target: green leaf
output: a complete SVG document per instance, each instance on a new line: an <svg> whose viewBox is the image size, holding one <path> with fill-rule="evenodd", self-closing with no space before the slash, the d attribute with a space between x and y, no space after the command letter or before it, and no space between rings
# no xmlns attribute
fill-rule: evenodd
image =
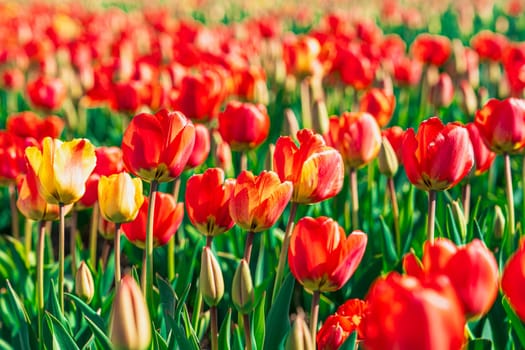
<svg viewBox="0 0 525 350"><path fill-rule="evenodd" d="M520 343L522 348L524 348L525 346L525 328L523 324L512 308L507 299L508 298L503 298L502 300L502 304L509 319L510 323L516 334Z"/></svg>
<svg viewBox="0 0 525 350"><path fill-rule="evenodd" d="M164 339L162 337L159 332L155 330L154 333L153 341L154 343L154 349L159 350L168 350L168 345Z"/></svg>
<svg viewBox="0 0 525 350"><path fill-rule="evenodd" d="M463 242L456 223L452 210L451 205L447 205L446 220L445 225L446 223L446 228L448 236L449 239L453 241L456 245L461 245Z"/></svg>
<svg viewBox="0 0 525 350"><path fill-rule="evenodd" d="M228 308L228 312L221 325L218 337L218 341L219 349L228 350L232 349L231 348L230 344L231 342L231 320L232 310Z"/></svg>
<svg viewBox="0 0 525 350"><path fill-rule="evenodd" d="M50 321L53 327L53 337L57 344L59 349L75 349L80 350L76 344L73 338L65 327L63 323L57 318L50 313L46 311L45 318Z"/></svg>
<svg viewBox="0 0 525 350"><path fill-rule="evenodd" d="M84 317L88 319L100 329L104 329L106 328L104 320L101 316L81 299L75 295L67 293L65 293L65 297L72 299L76 307L80 309Z"/></svg>
<svg viewBox="0 0 525 350"><path fill-rule="evenodd" d="M7 283L7 287L8 291L7 295L11 310L14 314L18 329L13 333L16 337L16 344L18 349L29 350L34 347L31 346L35 339L36 338L33 331L31 327L31 323L28 315L20 299L17 294L12 287L10 282L8 279ZM31 340L32 337L33 342Z"/></svg>
<svg viewBox="0 0 525 350"><path fill-rule="evenodd" d="M59 304L58 297L57 293L53 292L54 291L56 290L55 287L53 280L50 280L51 286L51 290L52 292L48 293L48 300L46 310L53 316L59 320L59 321L62 325L66 325L68 329L69 334L71 331L69 324L67 320L62 312Z"/></svg>
<svg viewBox="0 0 525 350"><path fill-rule="evenodd" d="M467 345L466 350L490 350L494 347L491 341L487 339L475 339L470 341L469 341Z"/></svg>
<svg viewBox="0 0 525 350"><path fill-rule="evenodd" d="M159 275L157 275L157 283L159 291L160 301L160 306L162 310L165 317L169 317L175 320L175 309L177 302L175 292L169 282L164 279Z"/></svg>
<svg viewBox="0 0 525 350"><path fill-rule="evenodd" d="M263 293L262 297L254 312L254 316L253 328L254 332L255 344L257 345L257 349L262 349L264 344L265 334L265 309L266 293Z"/></svg>
<svg viewBox="0 0 525 350"><path fill-rule="evenodd" d="M90 318L86 317L85 318L94 334L96 343L98 344L97 348L104 349L112 349L111 341L110 340L104 331L93 322Z"/></svg>
<svg viewBox="0 0 525 350"><path fill-rule="evenodd" d="M266 328L267 332L265 337L264 348L266 350L271 350L280 349L287 333L288 333L290 328L289 315L290 304L295 282L294 276L290 273L287 276L278 294L274 303L270 309L266 322Z"/></svg>
<svg viewBox="0 0 525 350"><path fill-rule="evenodd" d="M357 338L357 331L353 331L347 339L342 345L339 349L340 350L353 350L355 349L355 345Z"/></svg>
<svg viewBox="0 0 525 350"><path fill-rule="evenodd" d="M379 216L383 232L382 239L383 262L384 270L388 271L392 270L394 266L398 261L398 257L395 248L395 244L392 238L392 234L389 227L385 222L383 217Z"/></svg>
<svg viewBox="0 0 525 350"><path fill-rule="evenodd" d="M5 340L0 339L0 350L13 350L15 349L11 345L4 341Z"/></svg>

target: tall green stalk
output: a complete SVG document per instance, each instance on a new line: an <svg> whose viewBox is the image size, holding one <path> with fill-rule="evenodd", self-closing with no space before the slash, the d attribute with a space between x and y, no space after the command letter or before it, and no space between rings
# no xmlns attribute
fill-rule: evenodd
<svg viewBox="0 0 525 350"><path fill-rule="evenodd" d="M143 266L143 285L142 287L144 296L149 308L150 315L154 315L153 310L153 245L153 236L154 220L155 210L156 194L158 187L158 182L155 180L151 182L149 198L148 214L147 219L146 234L145 261L145 266Z"/></svg>

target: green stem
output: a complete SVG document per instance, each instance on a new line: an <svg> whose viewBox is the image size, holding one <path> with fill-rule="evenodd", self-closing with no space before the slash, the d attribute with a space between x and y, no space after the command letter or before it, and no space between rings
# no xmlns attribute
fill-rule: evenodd
<svg viewBox="0 0 525 350"><path fill-rule="evenodd" d="M356 231L359 227L359 217L358 213L359 209L358 188L357 177L357 170L353 168L350 171L350 187L352 208L352 229Z"/></svg>
<svg viewBox="0 0 525 350"><path fill-rule="evenodd" d="M98 202L95 202L92 211L90 224L89 239L89 244L90 260L93 268L96 270L97 260L97 246L98 232L99 210L99 206Z"/></svg>
<svg viewBox="0 0 525 350"><path fill-rule="evenodd" d="M149 201L146 232L145 263L145 274L144 285L142 286L145 299L149 307L150 315L154 315L152 306L153 302L153 235L155 208L156 194L158 186L158 182L154 179L151 183L149 198Z"/></svg>
<svg viewBox="0 0 525 350"><path fill-rule="evenodd" d="M470 204L471 190L471 186L470 182L466 182L462 187L462 200L463 210L466 224L467 223L468 223L470 212Z"/></svg>
<svg viewBox="0 0 525 350"><path fill-rule="evenodd" d="M26 256L29 257L29 255L32 249L32 236L33 224L33 220L26 218L25 221L24 230L25 246ZM29 264L29 263L30 262L26 263Z"/></svg>
<svg viewBox="0 0 525 350"><path fill-rule="evenodd" d="M505 169L506 187L506 192L508 211L509 222L508 226L507 247L509 255L512 251L513 247L513 242L515 234L515 223L514 202L512 182L511 163L510 159L510 155L506 153L504 156Z"/></svg>
<svg viewBox="0 0 525 350"><path fill-rule="evenodd" d="M251 255L255 233L252 231L248 231L246 239L244 254L244 259L249 265L250 261Z"/></svg>
<svg viewBox="0 0 525 350"><path fill-rule="evenodd" d="M121 228L121 224L116 222L115 227L114 245L115 259L115 288L117 288L120 282L121 278L121 267L120 248Z"/></svg>
<svg viewBox="0 0 525 350"><path fill-rule="evenodd" d="M59 303L62 314L64 311L64 261L65 239L65 207L63 203L59 203L59 277L58 275Z"/></svg>
<svg viewBox="0 0 525 350"><path fill-rule="evenodd" d="M302 120L303 128L312 129L312 108L310 88L310 82L309 78L306 78L301 81L300 88Z"/></svg>
<svg viewBox="0 0 525 350"><path fill-rule="evenodd" d="M425 64L423 67L421 76L420 87L419 91L420 91L419 102L418 119L416 120L420 121L424 119L425 118L426 110L427 103L426 102L428 91L428 66Z"/></svg>
<svg viewBox="0 0 525 350"><path fill-rule="evenodd" d="M167 247L168 270L168 281L172 282L175 277L175 264L176 260L175 253L175 235L173 235L168 242ZM176 201L178 200L180 189L181 182L180 178L177 178L174 183L173 195Z"/></svg>
<svg viewBox="0 0 525 350"><path fill-rule="evenodd" d="M436 192L432 190L428 190L428 207L427 230L427 239L430 244L434 243L435 222L436 200Z"/></svg>
<svg viewBox="0 0 525 350"><path fill-rule="evenodd" d="M249 314L243 314L243 322L245 338L246 345L245 349L248 350L252 350L251 330L250 322L250 318Z"/></svg>
<svg viewBox="0 0 525 350"><path fill-rule="evenodd" d="M70 235L70 244L71 264L71 268L72 276L76 275L77 264L76 251L77 228L77 223L78 213L74 208L72 214L71 218Z"/></svg>
<svg viewBox="0 0 525 350"><path fill-rule="evenodd" d="M399 211L394 181L391 177L387 179L388 185L388 189L392 205L392 210L394 226L395 237L396 249L399 256L401 253L401 236L399 224Z"/></svg>
<svg viewBox="0 0 525 350"><path fill-rule="evenodd" d="M16 188L14 183L10 183L8 186L9 195L9 199L11 215L12 229L12 234L15 239L19 239L20 237L19 219L18 211L16 203L17 200L16 195Z"/></svg>
<svg viewBox="0 0 525 350"><path fill-rule="evenodd" d="M240 157L240 172L245 171L248 169L248 159L247 155L245 151L242 151Z"/></svg>
<svg viewBox="0 0 525 350"><path fill-rule="evenodd" d="M193 329L197 330L200 316L202 307L202 302L203 300L201 291L199 286L197 286L197 293L196 298L197 298L193 312L192 319L192 325Z"/></svg>
<svg viewBox="0 0 525 350"><path fill-rule="evenodd" d="M211 347L212 350L217 350L219 349L218 344L218 325L217 308L216 306L212 306L211 308L210 306L210 319L211 325L210 329Z"/></svg>
<svg viewBox="0 0 525 350"><path fill-rule="evenodd" d="M36 284L37 292L36 297L38 309L38 336L39 344L43 344L43 336L42 331L43 327L44 307L44 284L43 280L44 268L44 258L45 236L46 228L45 221L40 221L38 225L38 231L39 233L37 251L37 269Z"/></svg>
<svg viewBox="0 0 525 350"><path fill-rule="evenodd" d="M211 250L213 240L213 236L206 236L206 247L210 248Z"/></svg>
<svg viewBox="0 0 525 350"><path fill-rule="evenodd" d="M288 254L289 246L290 242L291 234L293 230L295 218L298 206L298 203L292 202L290 209L289 217L280 253L279 258L276 274L272 296L272 305L275 300L278 292L280 289L285 266Z"/></svg>
<svg viewBox="0 0 525 350"><path fill-rule="evenodd" d="M316 340L317 328L319 309L320 296L320 292L318 291L314 291L313 293L311 305L310 322L310 330L312 338L312 343L314 346L314 350L316 347Z"/></svg>

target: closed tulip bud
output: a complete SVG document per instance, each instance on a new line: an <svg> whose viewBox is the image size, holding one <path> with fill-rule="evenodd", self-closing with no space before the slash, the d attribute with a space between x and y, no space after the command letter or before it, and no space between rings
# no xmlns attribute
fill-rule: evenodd
<svg viewBox="0 0 525 350"><path fill-rule="evenodd" d="M454 88L452 80L450 76L446 73L441 73L438 78L436 83L430 87L429 98L430 102L434 107L438 108L443 107L447 107L451 104L454 97Z"/></svg>
<svg viewBox="0 0 525 350"><path fill-rule="evenodd" d="M224 294L224 284L222 272L216 259L209 247L204 247L201 256L201 267L199 280L200 290L204 300L208 306L217 306Z"/></svg>
<svg viewBox="0 0 525 350"><path fill-rule="evenodd" d="M101 177L98 184L98 197L101 215L107 220L117 223L122 223L132 221L135 219L144 200L144 196L142 192L142 182L140 178L133 178L127 173L122 172L118 174L114 174L108 177L104 176Z"/></svg>
<svg viewBox="0 0 525 350"><path fill-rule="evenodd" d="M397 172L399 164L397 158L396 153L390 143L386 137L382 137L382 142L379 154L378 155L378 163L379 169L381 173L389 178L393 177Z"/></svg>
<svg viewBox="0 0 525 350"><path fill-rule="evenodd" d="M329 125L329 117L326 104L324 100L315 100L312 110L312 126L314 131L323 135L328 131Z"/></svg>
<svg viewBox="0 0 525 350"><path fill-rule="evenodd" d="M231 296L235 307L239 313L243 314L247 314L251 312L254 306L254 289L249 266L246 260L242 259L234 274L232 285L232 291Z"/></svg>
<svg viewBox="0 0 525 350"><path fill-rule="evenodd" d="M77 271L75 278L75 291L76 295L89 304L92 299L94 295L94 283L93 279L92 274L87 265L82 261Z"/></svg>
<svg viewBox="0 0 525 350"><path fill-rule="evenodd" d="M122 278L114 297L111 315L109 333L114 349L121 350L144 350L148 348L151 342L151 324L148 309L145 300L139 287L135 281L131 276L127 275Z"/></svg>
<svg viewBox="0 0 525 350"><path fill-rule="evenodd" d="M285 350L313 350L311 334L307 325L305 321L305 317L304 312L300 311L296 315L291 331L288 336L285 347Z"/></svg>
<svg viewBox="0 0 525 350"><path fill-rule="evenodd" d="M500 239L503 237L505 230L506 221L503 213L500 207L496 205L494 209L494 220L493 227L494 237L498 239Z"/></svg>
<svg viewBox="0 0 525 350"><path fill-rule="evenodd" d="M452 201L451 207L453 216L455 221L458 226L459 231L462 238L463 239L467 238L466 237L467 229L466 225L467 225L463 209L460 206L459 202L457 201Z"/></svg>
<svg viewBox="0 0 525 350"><path fill-rule="evenodd" d="M296 115L295 114L292 109L287 108L286 110L285 108L284 114L285 118L284 118L282 134L288 136L290 136L295 139L296 137L297 132L299 131L299 127Z"/></svg>
<svg viewBox="0 0 525 350"><path fill-rule="evenodd" d="M460 105L464 113L470 116L474 115L477 109L478 103L478 99L474 90L471 84L466 80L462 80L459 87Z"/></svg>

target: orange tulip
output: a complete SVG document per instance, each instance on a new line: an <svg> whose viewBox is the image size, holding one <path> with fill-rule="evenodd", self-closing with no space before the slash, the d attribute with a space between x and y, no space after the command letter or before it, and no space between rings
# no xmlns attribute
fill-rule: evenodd
<svg viewBox="0 0 525 350"><path fill-rule="evenodd" d="M449 59L452 49L450 39L444 36L424 33L417 36L411 45L410 49L413 56L415 58L421 62L438 66L442 65Z"/></svg>
<svg viewBox="0 0 525 350"><path fill-rule="evenodd" d="M377 122L380 127L385 127L390 121L392 117L395 107L395 97L392 93L388 93L387 90L383 89L374 88L367 91L362 97L360 101L360 111L369 113L375 118Z"/></svg>
<svg viewBox="0 0 525 350"><path fill-rule="evenodd" d="M346 112L340 117L335 116L330 119L329 130L325 137L327 144L339 150L345 162L345 165L350 169L356 169L365 165L377 157L381 146L381 131L374 117L368 113L362 112Z"/></svg>
<svg viewBox="0 0 525 350"><path fill-rule="evenodd" d="M514 98L508 98L503 100L491 99L477 112L474 121L478 128L481 136L488 147L494 152L498 154L507 153L511 154L520 151L525 145L525 100Z"/></svg>
<svg viewBox="0 0 525 350"><path fill-rule="evenodd" d="M521 320L525 322L525 295L523 292L523 286L525 283L525 241L522 241L518 249L509 259L504 268L501 283L501 288L513 309Z"/></svg>
<svg viewBox="0 0 525 350"><path fill-rule="evenodd" d="M491 252L480 240L476 239L462 247L456 247L450 240L442 238L437 240L433 244L425 243L423 261L421 265L412 253L405 257L404 265L407 273L417 277L421 280L432 279L440 275L448 277L458 297L467 318L481 317L488 312L497 297L498 289L498 266L496 260Z"/></svg>
<svg viewBox="0 0 525 350"><path fill-rule="evenodd" d="M155 213L153 225L153 242L154 246L160 246L165 245L176 232L182 221L184 213L184 207L182 203L176 203L175 199L172 195L160 192L156 192L155 207ZM137 216L133 221L122 224L122 229L129 241L139 247L144 248L146 239L146 227L149 198L145 198Z"/></svg>
<svg viewBox="0 0 525 350"><path fill-rule="evenodd" d="M281 182L278 175L274 172L270 171L263 171L260 175L256 176L249 171L242 171L237 178L229 204L230 214L235 223L245 230L252 232L260 232L268 229L273 226L284 210L291 198L293 190L293 186L291 182L287 181Z"/></svg>
<svg viewBox="0 0 525 350"><path fill-rule="evenodd" d="M273 161L275 170L282 181L292 181L294 189L291 202L309 204L318 202L332 197L339 193L343 185L344 173L344 166L342 158L339 152L335 149L326 145L321 135L315 134L310 129L303 129L296 134L301 146L297 147L291 137L285 136L279 138L276 144Z"/></svg>
<svg viewBox="0 0 525 350"><path fill-rule="evenodd" d="M451 285L446 277L441 276L424 283L411 276L401 276L396 272L392 272L384 278L380 278L374 282L366 298L369 308L369 312L363 323L365 348L370 350L399 349L442 350L461 349L464 342L464 334L465 320L461 306Z"/></svg>
<svg viewBox="0 0 525 350"><path fill-rule="evenodd" d="M351 277L360 263L365 251L367 242L367 235L360 231L355 231L347 237L342 227L335 221L327 217L316 218L306 217L299 220L292 233L288 255L288 262L292 273L299 282L306 288L312 291L329 292L340 289Z"/></svg>
<svg viewBox="0 0 525 350"><path fill-rule="evenodd" d="M402 148L402 158L408 179L419 189L440 191L453 187L463 179L470 171L474 162L474 155L467 129L461 125L456 123L443 124L439 118L433 117L422 122L416 135L411 127L406 131Z"/></svg>
<svg viewBox="0 0 525 350"><path fill-rule="evenodd" d="M229 208L230 199L235 183L233 180L224 180L224 173L222 169L218 168L209 168L203 174L193 175L188 179L186 188L185 197L186 211L191 222L201 233L207 236L216 236L227 231L232 227L234 223L230 215Z"/></svg>
<svg viewBox="0 0 525 350"><path fill-rule="evenodd" d="M318 40L311 36L303 35L305 36L291 36L284 41L283 48L283 59L286 66L287 73L302 77L305 76L316 76L323 73L323 68L319 58L321 51L321 46Z"/></svg>
<svg viewBox="0 0 525 350"><path fill-rule="evenodd" d="M219 114L219 124L218 129L224 141L228 143L233 151L244 151L256 148L265 141L269 134L270 120L265 107L260 104L243 103L238 101L230 101L223 112Z"/></svg>
<svg viewBox="0 0 525 350"><path fill-rule="evenodd" d="M195 137L195 129L192 123L181 112L169 112L165 109L153 114L142 113L134 117L131 121L123 136L122 145L123 158L125 166L130 172L146 181L168 182L177 178L183 171L193 149Z"/></svg>
<svg viewBox="0 0 525 350"><path fill-rule="evenodd" d="M35 173L38 179L38 185L39 191L48 203L53 204L71 204L77 201L83 196L87 179L94 169L96 164L96 156L94 146L86 139L76 139L65 142L47 137L43 139L42 151L36 147L29 147L25 150L29 165Z"/></svg>

